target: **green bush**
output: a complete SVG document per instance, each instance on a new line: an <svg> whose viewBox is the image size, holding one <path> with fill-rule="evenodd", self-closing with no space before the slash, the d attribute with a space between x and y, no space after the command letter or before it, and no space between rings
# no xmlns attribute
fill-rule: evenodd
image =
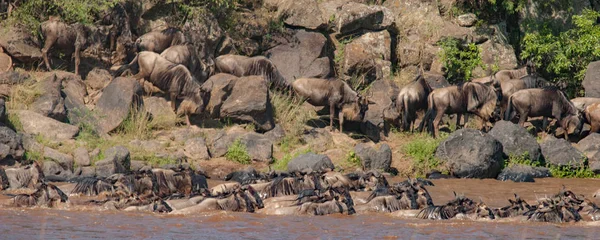
<svg viewBox="0 0 600 240"><path fill-rule="evenodd" d="M480 50L473 42L466 45L462 44L460 40L453 38L444 38L437 43L442 49L440 56L446 71L447 79L452 83L467 81L471 78L473 69L479 66L484 66L483 62L481 58Z"/></svg>
<svg viewBox="0 0 600 240"><path fill-rule="evenodd" d="M312 149L309 148L301 151L297 151L296 153L288 153L286 154L280 159L275 160L273 164L271 166L273 169L278 170L284 171L287 170L287 166L290 161L296 157L302 154L313 152Z"/></svg>
<svg viewBox="0 0 600 240"><path fill-rule="evenodd" d="M592 10L586 9L579 15L575 15L572 20L575 28L556 34L547 28L542 30L525 34L522 43L522 51L520 55L522 59L531 59L535 64L541 74L556 82L563 82L568 84L567 94L571 97L583 95L583 90L581 86L586 70L588 64L593 61L600 59L600 26L596 22L600 15L600 13Z"/></svg>
<svg viewBox="0 0 600 240"><path fill-rule="evenodd" d="M506 167L518 164L531 166L535 167L539 167L543 165L543 164L538 161L535 161L531 160L528 152L523 153L525 154L519 155L510 155L508 159L508 160L505 161L505 167Z"/></svg>
<svg viewBox="0 0 600 240"><path fill-rule="evenodd" d="M348 165L353 166L361 166L362 162L359 156L353 151L350 151L346 156L345 161Z"/></svg>
<svg viewBox="0 0 600 240"><path fill-rule="evenodd" d="M251 162L251 158L247 151L246 146L242 143L240 139L237 139L227 150L225 156L227 160L237 162L243 164L250 164Z"/></svg>
<svg viewBox="0 0 600 240"><path fill-rule="evenodd" d="M583 167L573 168L569 166L549 166L550 171L553 177L558 178L593 178L597 176L595 173L588 168L587 167Z"/></svg>
<svg viewBox="0 0 600 240"><path fill-rule="evenodd" d="M440 164L439 160L435 156L435 152L438 146L444 139L444 137L440 137L436 139L433 138L428 135L422 134L423 136L410 142L403 146L403 152L412 159L413 167L414 172L416 176L423 176L429 171L437 168Z"/></svg>

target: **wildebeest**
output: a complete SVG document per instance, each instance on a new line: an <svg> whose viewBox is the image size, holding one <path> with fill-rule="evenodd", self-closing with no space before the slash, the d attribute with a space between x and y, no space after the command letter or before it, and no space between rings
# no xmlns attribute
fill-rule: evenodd
<svg viewBox="0 0 600 240"><path fill-rule="evenodd" d="M547 117L552 117L557 120L560 125L564 130L564 135L567 139L568 134L579 133L583 126L583 122L582 115L578 109L568 100L563 92L554 87L546 87L542 89L524 89L516 92L508 98L507 109L505 113L505 120L510 121L514 116L517 111L519 115L519 125L523 127L528 117L544 117L544 121L543 128L546 129L547 125Z"/></svg>
<svg viewBox="0 0 600 240"><path fill-rule="evenodd" d="M163 91L168 92L171 102L172 109L179 114L185 114L186 118L186 125L191 126L188 115L200 113L203 111L210 96L210 89L204 89L192 75L186 67L180 64L175 64L162 57L157 53L148 51L142 51L136 56L132 62L120 67L114 74L119 75L129 68L138 69L138 73L132 76L138 80L145 79ZM177 99L183 99L186 104L181 103L180 107L183 111L177 111L176 104Z"/></svg>
<svg viewBox="0 0 600 240"><path fill-rule="evenodd" d="M330 127L333 128L333 123L334 115L338 110L338 115L341 133L343 126L344 118L355 121L362 121L368 108L369 101L351 88L346 82L338 79L333 80L314 78L300 78L293 82L292 86L297 95L306 99L306 101L314 106L329 106L330 116Z"/></svg>
<svg viewBox="0 0 600 240"><path fill-rule="evenodd" d="M590 133L599 132L600 130L600 102L598 103L594 103L590 105L587 106L584 110L584 115L586 120L590 125L591 126Z"/></svg>
<svg viewBox="0 0 600 240"><path fill-rule="evenodd" d="M581 209L580 212L583 211L590 217L592 221L599 221L600 219L600 210L594 202L588 199L584 199L584 200L580 205Z"/></svg>
<svg viewBox="0 0 600 240"><path fill-rule="evenodd" d="M398 110L402 117L402 127L404 131L413 130L417 112L423 110L427 110L427 96L431 93L432 89L423 76L419 74L412 83L402 88L399 93L396 99L396 106Z"/></svg>
<svg viewBox="0 0 600 240"><path fill-rule="evenodd" d="M200 212L220 210L231 211L239 211L254 212L256 208L263 208L264 206L262 200L256 191L250 186L242 186L237 188L232 192L218 197L206 198L196 205L171 212L171 214L191 214Z"/></svg>
<svg viewBox="0 0 600 240"><path fill-rule="evenodd" d="M135 42L136 47L139 52L146 51L150 51L158 53L162 53L166 49L171 46L183 44L187 42L183 32L176 28L170 27L160 31L153 31L145 34L139 37Z"/></svg>
<svg viewBox="0 0 600 240"><path fill-rule="evenodd" d="M59 202L64 202L68 201L67 195L62 192L59 188L54 185L42 182L37 184L36 191L30 194L22 194L16 195L13 199L13 204L17 207L25 207L42 206L51 207L55 206Z"/></svg>
<svg viewBox="0 0 600 240"><path fill-rule="evenodd" d="M527 202L523 200L516 194L514 194L515 198L515 200L509 199L509 201L510 205L498 209L494 209L494 215L499 218L503 218L519 216L523 215L526 212L531 210L532 208Z"/></svg>
<svg viewBox="0 0 600 240"><path fill-rule="evenodd" d="M238 77L256 75L263 76L268 85L277 89L284 91L290 90L290 84L281 74L275 65L268 58L261 56L250 57L239 55L228 54L226 55L221 55L215 59L215 68L218 73L227 73Z"/></svg>
<svg viewBox="0 0 600 240"><path fill-rule="evenodd" d="M533 62L527 61L525 65L519 68L511 70L501 70L489 76L484 77L480 78L472 79L471 82L475 82L485 84L491 84L496 87L500 87L503 82L513 79L519 79L524 76L532 74L534 71L534 67Z"/></svg>
<svg viewBox="0 0 600 240"><path fill-rule="evenodd" d="M428 124L428 130L432 133L434 137L438 137L439 124L444 114L457 114L457 126L459 126L461 114L472 113L478 116L482 119L484 124L491 119L496 112L496 107L499 96L494 88L484 84L467 82L457 85L433 90L428 97L428 109L419 127L419 131L422 131L425 124Z"/></svg>
<svg viewBox="0 0 600 240"><path fill-rule="evenodd" d="M36 161L30 165L24 166L17 168L8 168L4 170L6 174L8 180L8 184L11 189L28 188L36 188L37 184L43 182L45 178L42 168Z"/></svg>
<svg viewBox="0 0 600 240"><path fill-rule="evenodd" d="M584 111L587 106L592 104L595 103L600 103L600 98L590 97L577 97L579 98L574 98L570 100L574 105L575 107L581 111Z"/></svg>
<svg viewBox="0 0 600 240"><path fill-rule="evenodd" d="M468 198L464 196L454 193L455 199L451 201L444 205L438 206L430 206L421 210L417 215L417 218L423 219L438 220L442 220L454 218L458 214L462 214L471 213L477 210L478 206L475 202Z"/></svg>
<svg viewBox="0 0 600 240"><path fill-rule="evenodd" d="M511 95L519 90L525 89L536 88L541 88L546 87L552 84L534 73L533 75L527 75L522 77L518 79L512 79L504 81L500 84L502 92L502 99L500 107L501 107L501 114L506 110L506 106L508 101L508 99Z"/></svg>
<svg viewBox="0 0 600 240"><path fill-rule="evenodd" d="M160 55L164 58L176 64L180 64L186 66L190 72L196 79L201 84L205 82L210 76L214 71L214 64L210 59L209 63L205 63L197 54L192 44L188 44L186 45L175 45L168 48L163 51Z"/></svg>
<svg viewBox="0 0 600 240"><path fill-rule="evenodd" d="M56 18L51 18L48 20L41 23L40 31L45 40L42 50L42 56L48 72L52 70L48 57L48 52L52 47L56 47L69 53L72 53L75 60L75 74L79 75L80 56L81 52L86 46L88 42L88 37L90 34L90 30L81 23L75 23L70 25L63 22Z"/></svg>

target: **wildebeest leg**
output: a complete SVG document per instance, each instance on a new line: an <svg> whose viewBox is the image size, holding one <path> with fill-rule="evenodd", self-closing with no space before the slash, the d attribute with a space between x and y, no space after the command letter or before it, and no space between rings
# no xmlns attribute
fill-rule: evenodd
<svg viewBox="0 0 600 240"><path fill-rule="evenodd" d="M444 110L438 110L434 120L433 121L433 137L436 138L439 134L439 123L440 123L443 116L445 112Z"/></svg>
<svg viewBox="0 0 600 240"><path fill-rule="evenodd" d="M340 133L342 132L344 120L344 116L343 111L339 111L338 115L340 127Z"/></svg>
<svg viewBox="0 0 600 240"><path fill-rule="evenodd" d="M189 120L189 115L190 114L186 113L185 112L186 124L189 128L191 125L190 118Z"/></svg>
<svg viewBox="0 0 600 240"><path fill-rule="evenodd" d="M335 105L331 103L330 104L330 127L333 131L333 122L335 111Z"/></svg>
<svg viewBox="0 0 600 240"><path fill-rule="evenodd" d="M457 120L456 118L456 128L457 130L461 128L462 128L460 122L462 114L458 113L456 115ZM466 114L465 117L466 119Z"/></svg>
<svg viewBox="0 0 600 240"><path fill-rule="evenodd" d="M525 120L526 122L528 117L529 112L528 110L524 110L524 111L519 113L519 125L522 127L524 127Z"/></svg>
<svg viewBox="0 0 600 240"><path fill-rule="evenodd" d="M542 130L543 132L547 132L548 123L548 119L547 117L543 117L542 128L543 128Z"/></svg>
<svg viewBox="0 0 600 240"><path fill-rule="evenodd" d="M79 44L75 44L75 53L74 51L75 57L75 75L79 75L80 56L81 45Z"/></svg>
<svg viewBox="0 0 600 240"><path fill-rule="evenodd" d="M176 101L177 93L170 93L169 95L170 97L172 110L175 112L177 112L176 109ZM187 112L186 115L187 117Z"/></svg>
<svg viewBox="0 0 600 240"><path fill-rule="evenodd" d="M57 39L57 36L53 36L52 35L48 36L45 36L46 38L43 49L42 50L42 56L45 64L48 71L50 71L52 70L49 62L48 56L48 52L50 48L54 45Z"/></svg>

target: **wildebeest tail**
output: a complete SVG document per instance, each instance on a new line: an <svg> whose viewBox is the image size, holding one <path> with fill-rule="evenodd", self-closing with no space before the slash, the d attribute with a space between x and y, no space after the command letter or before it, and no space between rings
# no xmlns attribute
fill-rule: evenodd
<svg viewBox="0 0 600 240"><path fill-rule="evenodd" d="M428 132L433 133L433 118L435 117L436 113L434 101L432 95L430 94L428 98L428 109L419 125L418 132L422 132L425 125L426 123L427 125Z"/></svg>
<svg viewBox="0 0 600 240"><path fill-rule="evenodd" d="M506 121L510 121L513 117L513 109L512 96L510 96L507 102L507 109L505 111L504 116L505 114L504 119Z"/></svg>

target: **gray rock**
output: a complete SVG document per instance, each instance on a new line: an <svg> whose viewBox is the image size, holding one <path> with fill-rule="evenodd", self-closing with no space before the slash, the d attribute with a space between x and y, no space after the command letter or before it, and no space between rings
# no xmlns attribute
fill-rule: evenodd
<svg viewBox="0 0 600 240"><path fill-rule="evenodd" d="M153 119L176 119L177 117L175 113L172 109L170 104L165 98L161 97L157 97L151 96L153 97L144 98L144 107L147 112L151 114Z"/></svg>
<svg viewBox="0 0 600 240"><path fill-rule="evenodd" d="M129 142L129 146L140 148L146 151L151 152L158 152L164 149L163 145L160 141L156 140L133 140Z"/></svg>
<svg viewBox="0 0 600 240"><path fill-rule="evenodd" d="M218 50L229 45L225 43L226 33L221 28L216 18L212 15L211 11L200 11L190 16L184 24L181 31L184 33L187 40L197 49L197 53L199 57L206 56L215 57L220 55Z"/></svg>
<svg viewBox="0 0 600 240"><path fill-rule="evenodd" d="M391 65L391 37L388 31L384 30L384 31L366 33L346 45L345 45L342 65L343 67L343 73L348 76L357 76L364 75L366 80L365 85L377 79L383 79L389 76L389 68Z"/></svg>
<svg viewBox="0 0 600 240"><path fill-rule="evenodd" d="M241 144L245 146L247 151L249 155L254 161L271 162L273 153L273 144L268 138L261 134L253 133L246 133L235 132L231 133L221 133L220 136L217 136L213 139L209 149L211 157L220 157L225 155L228 149L235 141L239 139Z"/></svg>
<svg viewBox="0 0 600 240"><path fill-rule="evenodd" d="M37 37L32 36L30 32L16 27L9 27L7 31L0 35L0 44L12 58L18 60L19 62L26 63L40 62L42 58L41 50L38 44L34 43Z"/></svg>
<svg viewBox="0 0 600 240"><path fill-rule="evenodd" d="M44 116L52 118L59 121L64 122L66 118L67 113L64 104L64 100L61 94L62 82L62 78L57 77L56 73L52 75L45 79L39 83L38 87L42 92L41 96L31 105L31 110Z"/></svg>
<svg viewBox="0 0 600 240"><path fill-rule="evenodd" d="M90 167L81 167L81 173L80 171L79 176L84 177L92 177L96 176L96 168L92 166L88 166Z"/></svg>
<svg viewBox="0 0 600 240"><path fill-rule="evenodd" d="M89 154L86 148L82 147L76 148L73 152L74 161L77 166L82 167L90 166L91 164L91 162Z"/></svg>
<svg viewBox="0 0 600 240"><path fill-rule="evenodd" d="M46 177L57 177L61 178L66 179L70 178L73 174L72 171L64 168L58 163L53 161L44 161L43 164L42 168L43 172Z"/></svg>
<svg viewBox="0 0 600 240"><path fill-rule="evenodd" d="M39 114L28 110L24 110L18 111L16 113L23 127L23 132L30 134L39 134L48 139L59 141L70 139L74 138L79 132L79 128L75 126L60 122L56 120Z"/></svg>
<svg viewBox="0 0 600 240"><path fill-rule="evenodd" d="M469 27L474 26L477 21L478 20L476 15L472 13L468 13L468 14L459 15L456 20L457 24L462 27Z"/></svg>
<svg viewBox="0 0 600 240"><path fill-rule="evenodd" d="M8 71L4 72L0 72L0 84L6 84L10 85L21 84L25 82L26 80L31 78L31 77L28 73L19 71Z"/></svg>
<svg viewBox="0 0 600 240"><path fill-rule="evenodd" d="M274 7L277 11L277 16L284 19L284 23L291 26L314 30L326 28L328 19L323 19L321 10L318 1L312 0L267 0L264 5Z"/></svg>
<svg viewBox="0 0 600 240"><path fill-rule="evenodd" d="M502 144L504 152L506 156L521 156L527 153L532 161L538 161L542 160L542 156L540 147L536 139L532 135L528 133L526 129L514 123L506 121L496 122L489 134L496 139Z"/></svg>
<svg viewBox="0 0 600 240"><path fill-rule="evenodd" d="M436 151L436 156L442 163L446 164L452 175L462 178L496 178L501 171L504 161L502 147L501 143L490 135L474 129L460 129L450 135L447 139L440 143Z"/></svg>
<svg viewBox="0 0 600 240"><path fill-rule="evenodd" d="M131 171L136 172L143 168L143 167L148 166L149 166L146 162L137 160L132 160L131 163Z"/></svg>
<svg viewBox="0 0 600 240"><path fill-rule="evenodd" d="M264 136L268 138L272 142L278 142L284 138L286 134L284 129L280 126L282 125L277 124L273 129L265 133Z"/></svg>
<svg viewBox="0 0 600 240"><path fill-rule="evenodd" d="M442 88L450 86L450 84L443 75L432 72L425 72L424 77L427 82L432 88L433 89Z"/></svg>
<svg viewBox="0 0 600 240"><path fill-rule="evenodd" d="M54 149L47 147L45 147L43 152L44 158L46 158L51 160L59 164L63 169L73 171L74 167L73 169L74 160L72 156L67 154L62 153Z"/></svg>
<svg viewBox="0 0 600 240"><path fill-rule="evenodd" d="M142 109L143 104L142 93L142 89L139 83L135 79L131 78L118 77L111 82L104 90L102 95L97 104L94 111L99 119L99 125L102 132L107 133L118 127L129 115L132 109Z"/></svg>
<svg viewBox="0 0 600 240"><path fill-rule="evenodd" d="M503 181L508 181L510 180L514 182L535 182L534 178L552 177L548 168L542 167L534 167L527 165L517 164L504 168L497 178L498 180Z"/></svg>
<svg viewBox="0 0 600 240"><path fill-rule="evenodd" d="M320 154L311 153L307 153L298 156L290 161L287 166L289 171L301 171L307 168L311 169L314 171L322 171L326 169L334 169L334 166L328 156Z"/></svg>
<svg viewBox="0 0 600 240"><path fill-rule="evenodd" d="M311 149L317 152L322 152L328 149L333 142L333 138L331 134L328 130L321 128L313 128L305 132L301 137L303 141L309 145Z"/></svg>
<svg viewBox="0 0 600 240"><path fill-rule="evenodd" d="M91 88L93 90L101 90L105 88L111 81L113 78L111 74L106 70L101 68L94 68L93 70L88 73L85 80L85 84Z"/></svg>
<svg viewBox="0 0 600 240"><path fill-rule="evenodd" d="M196 137L198 138L193 138L186 141L185 143L184 150L185 156L193 160L198 159L202 160L206 160L210 159L210 155L207 148L205 140L201 137Z"/></svg>
<svg viewBox="0 0 600 240"><path fill-rule="evenodd" d="M596 98L600 97L600 61L594 61L596 62L591 62L587 67L585 76L582 85L585 90L585 97L596 97Z"/></svg>
<svg viewBox="0 0 600 240"><path fill-rule="evenodd" d="M17 160L21 159L24 153L24 149L22 143L22 139L16 132L9 128L4 126L0 126L0 160L4 160L8 157L13 158Z"/></svg>
<svg viewBox="0 0 600 240"><path fill-rule="evenodd" d="M344 35L360 30L381 30L393 26L395 23L395 17L391 10L385 7L376 5L369 5L351 2L342 6L341 10L337 13L335 30Z"/></svg>
<svg viewBox="0 0 600 240"><path fill-rule="evenodd" d="M73 124L77 124L84 123L93 126L95 125L97 121L94 116L85 104L84 99L87 94L86 85L79 79L75 79L67 82L63 82L64 88L63 86L62 92L65 97L64 100L64 105L66 109L68 121Z"/></svg>
<svg viewBox="0 0 600 240"><path fill-rule="evenodd" d="M364 170L368 170L375 169L380 170L384 170L389 169L391 164L392 158L392 152L390 147L386 144L381 144L378 150L366 144L360 143L355 146L354 151L356 155L360 158Z"/></svg>
<svg viewBox="0 0 600 240"><path fill-rule="evenodd" d="M118 173L128 173L130 169L131 164L130 155L129 151L125 147L119 146L118 146L107 149L105 152L105 157L103 160L96 162L96 175L102 177L107 177L113 174Z"/></svg>
<svg viewBox="0 0 600 240"><path fill-rule="evenodd" d="M294 78L326 78L332 75L332 67L326 54L330 51L327 48L327 39L323 34L316 32L308 32L304 30L300 30L295 34L293 42L277 46L271 49L265 54L276 66L278 70L288 82L293 82ZM288 64L292 62L297 64Z"/></svg>
<svg viewBox="0 0 600 240"><path fill-rule="evenodd" d="M567 141L563 139L558 139L554 137L549 136L545 141L540 144L541 150L547 164L558 166L566 166L575 168L584 166L585 159L585 154L575 148Z"/></svg>
<svg viewBox="0 0 600 240"><path fill-rule="evenodd" d="M579 151L583 152L588 159L588 165L591 170L597 173L600 173L600 134L596 133L592 133L583 139L578 142L575 146Z"/></svg>
<svg viewBox="0 0 600 240"><path fill-rule="evenodd" d="M0 126L2 126L6 125L7 121L6 108L5 104L5 100L2 98L0 98Z"/></svg>
<svg viewBox="0 0 600 240"><path fill-rule="evenodd" d="M231 94L223 104L220 110L220 118L229 118L235 122L254 123L260 131L268 131L274 128L275 125L273 115L273 109L271 105L267 86L263 77L261 76L250 76L239 78L232 90Z"/></svg>
<svg viewBox="0 0 600 240"><path fill-rule="evenodd" d="M226 99L230 96L234 86L239 77L232 75L223 73L219 73L212 76L202 85L204 89L205 88L212 87L210 99L207 106L205 110L211 118L220 118L220 114L221 108Z"/></svg>
<svg viewBox="0 0 600 240"><path fill-rule="evenodd" d="M397 112L392 115L390 109L400 90L393 81L381 79L372 83L366 95L370 96L368 100L375 104L370 104L363 121L361 124L361 132L374 142L378 142L385 136L388 134L390 128L389 121L384 121L394 119L398 117Z"/></svg>

